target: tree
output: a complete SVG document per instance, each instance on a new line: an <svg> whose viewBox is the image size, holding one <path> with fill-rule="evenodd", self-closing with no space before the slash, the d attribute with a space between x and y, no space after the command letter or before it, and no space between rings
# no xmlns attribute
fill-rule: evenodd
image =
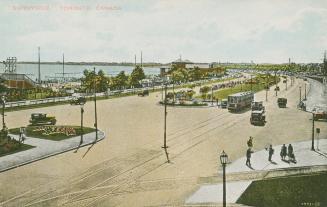
<svg viewBox="0 0 327 207"><path fill-rule="evenodd" d="M139 87L141 86L140 81L145 78L145 75L143 70L140 66L136 66L132 72L130 76L130 77L129 81L131 86L135 87Z"/></svg>
<svg viewBox="0 0 327 207"><path fill-rule="evenodd" d="M99 72L98 70L97 81L97 88L99 92L104 92L108 90L109 86L109 78L105 76L104 72L101 69Z"/></svg>
<svg viewBox="0 0 327 207"><path fill-rule="evenodd" d="M192 90L188 90L186 93L187 98L190 100L191 100L193 96L195 93L196 92Z"/></svg>
<svg viewBox="0 0 327 207"><path fill-rule="evenodd" d="M109 78L105 76L103 71L101 70L100 70L97 75L94 71L84 70L83 72L84 76L85 77L81 78L82 85L86 91L93 91L94 89L94 82L96 82L96 92L104 92L108 89L109 85Z"/></svg>
<svg viewBox="0 0 327 207"><path fill-rule="evenodd" d="M200 88L200 93L202 94L202 98L205 99L206 99L207 95L208 91L209 93L210 87L208 86L202 86L204 87Z"/></svg>
<svg viewBox="0 0 327 207"><path fill-rule="evenodd" d="M123 71L121 71L116 77L112 78L111 87L114 89L122 89L126 88L126 87L128 84L128 76L124 74L126 73Z"/></svg>
<svg viewBox="0 0 327 207"><path fill-rule="evenodd" d="M0 77L0 92L2 92L7 91L7 87L5 85L5 80L4 79Z"/></svg>
<svg viewBox="0 0 327 207"><path fill-rule="evenodd" d="M203 78L203 75L200 68L196 67L194 69L190 70L189 74L190 80L194 81L199 80Z"/></svg>

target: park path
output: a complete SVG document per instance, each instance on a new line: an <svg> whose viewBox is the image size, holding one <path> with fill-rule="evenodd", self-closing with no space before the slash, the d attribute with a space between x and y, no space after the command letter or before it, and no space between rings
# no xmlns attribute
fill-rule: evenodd
<svg viewBox="0 0 327 207"><path fill-rule="evenodd" d="M26 137L24 143L29 145L34 146L34 148L12 154L7 155L0 157L0 172L6 171L17 167L37 161L46 158L56 155L85 146L90 145L95 143L95 132L94 132L83 135L83 143L84 144L80 145L80 136L74 137L67 139L59 141L55 141L30 137ZM98 131L98 141L103 140L105 136L104 132ZM19 140L18 135L11 135L14 139Z"/></svg>

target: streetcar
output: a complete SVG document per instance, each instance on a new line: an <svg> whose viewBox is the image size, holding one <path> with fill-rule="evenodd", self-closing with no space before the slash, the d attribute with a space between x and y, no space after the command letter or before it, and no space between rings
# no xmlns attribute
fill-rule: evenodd
<svg viewBox="0 0 327 207"><path fill-rule="evenodd" d="M251 107L251 103L253 102L254 98L254 94L252 91L248 91L246 92L242 92L234 94L228 96L228 105L227 107L229 111L239 111L244 109L247 108Z"/></svg>

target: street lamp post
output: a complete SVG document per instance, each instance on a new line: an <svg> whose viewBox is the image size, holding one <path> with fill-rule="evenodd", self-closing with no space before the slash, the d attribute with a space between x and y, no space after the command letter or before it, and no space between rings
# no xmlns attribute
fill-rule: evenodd
<svg viewBox="0 0 327 207"><path fill-rule="evenodd" d="M84 108L84 104L79 105L81 106L81 135L80 146L83 142L83 133L84 135L83 126L83 118Z"/></svg>
<svg viewBox="0 0 327 207"><path fill-rule="evenodd" d="M314 151L315 150L314 147L314 142L315 130L314 132L315 128L315 115L316 114L312 113L312 143L311 150Z"/></svg>
<svg viewBox="0 0 327 207"><path fill-rule="evenodd" d="M213 107L213 86L211 89L211 104Z"/></svg>
<svg viewBox="0 0 327 207"><path fill-rule="evenodd" d="M220 156L220 161L222 165L223 169L223 207L226 207L226 173L225 171L226 165L228 161L228 155L223 151Z"/></svg>
<svg viewBox="0 0 327 207"><path fill-rule="evenodd" d="M167 132L166 134L167 126L167 84L165 84L165 89L164 104L164 146L162 148L164 149L166 156L168 164L170 162L168 153L167 149L168 147L166 142L167 140Z"/></svg>
<svg viewBox="0 0 327 207"><path fill-rule="evenodd" d="M97 116L97 111L96 96L96 81L97 77L95 69L95 66L94 68L94 98L95 114L95 121L94 125L96 130L96 137L95 142L97 142L98 138L98 131Z"/></svg>
<svg viewBox="0 0 327 207"><path fill-rule="evenodd" d="M304 89L305 89L304 92L304 97L305 95L304 100L307 100L306 93L307 93L306 90L306 84L305 82Z"/></svg>

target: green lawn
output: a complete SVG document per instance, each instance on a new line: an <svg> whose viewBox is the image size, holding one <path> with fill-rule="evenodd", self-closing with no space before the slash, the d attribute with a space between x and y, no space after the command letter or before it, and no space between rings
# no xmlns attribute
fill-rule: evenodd
<svg viewBox="0 0 327 207"><path fill-rule="evenodd" d="M82 134L80 126L50 126L46 125L48 126L30 126L26 127L26 136L31 137L45 139L56 141L58 141L71 138L72 137L80 136ZM95 128L83 127L83 134L87 134L95 131ZM18 135L20 131L20 128L15 128L9 130L10 133ZM72 132L74 133L68 133L68 131Z"/></svg>
<svg viewBox="0 0 327 207"><path fill-rule="evenodd" d="M216 98L221 99L219 100L224 99L228 97L228 95L240 92L247 91L251 91L251 84L244 84L240 85L235 86L237 87L229 88L221 89L221 90L214 92L213 96ZM252 90L254 93L260 91L264 89L265 85L261 84L252 84Z"/></svg>
<svg viewBox="0 0 327 207"><path fill-rule="evenodd" d="M327 206L327 198L326 194L327 190L327 171L319 174L315 174L292 176L263 180L255 181L250 185L237 201L237 203L253 206L270 206L287 207L310 206Z"/></svg>
<svg viewBox="0 0 327 207"><path fill-rule="evenodd" d="M213 95L214 97L220 99L218 100L225 99L229 96L227 95L229 95L240 92L251 91L251 85L250 83L244 84L238 85L232 88L225 88L214 92ZM253 79L258 81L258 83L253 83L252 86L252 91L255 93L265 89L266 83L265 84L266 79L260 76L256 78ZM271 86L274 84L273 78L271 75L270 80L270 86ZM271 91L273 91L274 87L269 87ZM196 97L198 98L202 98L202 96L200 95ZM207 95L211 95L210 91ZM279 82L279 77L277 81Z"/></svg>

